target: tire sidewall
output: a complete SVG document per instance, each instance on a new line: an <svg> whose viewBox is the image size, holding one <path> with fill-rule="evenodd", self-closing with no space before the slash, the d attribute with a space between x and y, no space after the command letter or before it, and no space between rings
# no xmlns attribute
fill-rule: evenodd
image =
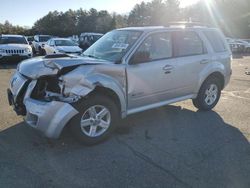
<svg viewBox="0 0 250 188"><path fill-rule="evenodd" d="M98 95L94 95L87 98L79 100L75 105L75 107L79 112L70 122L70 128L74 136L82 143L86 145L93 145L103 141L109 137L114 130L116 126L118 119L119 115L117 106L115 104L110 97L102 96ZM102 135L95 137L89 137L88 135L84 134L82 130L81 129L80 123L82 115L84 114L87 109L95 105L101 105L105 107L110 111L111 117L111 122L109 127Z"/></svg>
<svg viewBox="0 0 250 188"><path fill-rule="evenodd" d="M203 83L203 84L200 90L198 98L198 102L199 102L202 109L203 110L210 110L215 107L218 102L220 98L221 92L221 88L222 90L220 83L219 85L219 81L215 78L211 78L207 80ZM215 84L217 87L218 91L216 100L210 105L209 105L205 102L206 94L205 95L206 90L210 87L211 84Z"/></svg>

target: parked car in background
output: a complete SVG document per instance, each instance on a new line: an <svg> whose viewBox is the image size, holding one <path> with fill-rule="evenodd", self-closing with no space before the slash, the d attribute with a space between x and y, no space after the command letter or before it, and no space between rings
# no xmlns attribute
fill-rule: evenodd
<svg viewBox="0 0 250 188"><path fill-rule="evenodd" d="M231 52L222 33L218 29L203 27L177 28L153 27L125 28L112 31L106 34L83 53L81 57L73 57L65 54L53 55L23 61L10 81L10 88L8 92L9 103L13 106L17 114L25 116L25 121L31 126L41 131L50 138L58 138L65 126L68 125L73 134L79 141L89 144L95 144L107 138L117 125L119 120L131 114L192 98L195 107L203 111L211 110L218 102L223 88L228 84L232 73L231 66Z"/></svg>
<svg viewBox="0 0 250 188"><path fill-rule="evenodd" d="M32 43L34 40L34 36L26 36L26 38L29 44L32 45Z"/></svg>
<svg viewBox="0 0 250 188"><path fill-rule="evenodd" d="M226 38L228 44L229 44L231 51L235 53L239 52L240 53L245 51L245 46L243 42L239 40L230 38Z"/></svg>
<svg viewBox="0 0 250 188"><path fill-rule="evenodd" d="M33 52L34 54L38 53L40 55L44 55L44 50L43 48L47 41L53 37L49 35L35 35L34 37L34 41L32 42L32 46Z"/></svg>
<svg viewBox="0 0 250 188"><path fill-rule="evenodd" d="M246 52L250 52L250 43L248 41L241 39L237 39L236 41L244 46L244 50L242 51Z"/></svg>
<svg viewBox="0 0 250 188"><path fill-rule="evenodd" d="M32 57L32 49L27 40L24 36L20 35L0 35L0 61L3 62L3 61L5 62L11 60L20 60L27 59Z"/></svg>
<svg viewBox="0 0 250 188"><path fill-rule="evenodd" d="M246 47L245 51L249 53L250 53L250 39L241 39L246 42Z"/></svg>
<svg viewBox="0 0 250 188"><path fill-rule="evenodd" d="M79 39L78 35L74 35L68 38L70 39L76 43L79 44Z"/></svg>
<svg viewBox="0 0 250 188"><path fill-rule="evenodd" d="M100 33L83 33L80 35L79 44L79 45L83 50L84 51L90 47L92 45L104 35Z"/></svg>
<svg viewBox="0 0 250 188"><path fill-rule="evenodd" d="M82 49L78 46L78 44L71 40L66 38L53 38L48 41L47 42L44 46L45 53L46 55L53 54L61 54L59 53L68 54L73 54L80 55L82 53Z"/></svg>

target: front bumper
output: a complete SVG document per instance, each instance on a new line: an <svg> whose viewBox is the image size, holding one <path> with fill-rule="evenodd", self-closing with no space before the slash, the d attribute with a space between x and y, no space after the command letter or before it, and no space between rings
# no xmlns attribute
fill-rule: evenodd
<svg viewBox="0 0 250 188"><path fill-rule="evenodd" d="M37 100L31 98L31 94L37 82L36 80L30 81L30 82L17 72L13 76L10 85L10 89L7 90L9 102L9 104L13 106L18 115L25 115L24 120L25 118L26 123L32 127L37 129L44 133L47 137L52 138L58 138L64 127L68 123L71 118L75 116L78 112L71 104L64 102L58 101L54 101L48 102ZM25 113L19 113L18 108L22 108L22 112L25 111ZM21 107L20 104L20 99L22 102ZM28 82L28 86L24 85ZM23 94L21 95L21 91Z"/></svg>
<svg viewBox="0 0 250 188"><path fill-rule="evenodd" d="M44 102L36 100L30 98L26 98L24 103L26 108L27 113L25 117L25 119L26 123L32 127L37 129L44 133L46 137L53 138L58 138L63 129L70 119L75 116L78 112L75 108L70 105L70 104L58 101L46 102Z"/></svg>

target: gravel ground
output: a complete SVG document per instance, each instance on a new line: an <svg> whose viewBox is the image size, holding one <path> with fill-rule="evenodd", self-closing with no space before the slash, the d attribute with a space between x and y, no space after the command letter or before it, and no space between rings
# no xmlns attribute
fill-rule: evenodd
<svg viewBox="0 0 250 188"><path fill-rule="evenodd" d="M197 112L190 100L148 111L131 116L124 121L122 127L107 141L96 146L88 147L78 144L66 131L60 139L55 141L47 139L38 132L23 123L22 118L17 116L7 104L6 91L11 74L14 70L15 66L0 65L0 122L0 187L112 187L165 187L176 188L182 187L245 188L250 188L250 103L250 75L244 75L245 68L250 66L250 57L237 55L233 62L233 75L230 83L223 92L220 101L212 112Z"/></svg>

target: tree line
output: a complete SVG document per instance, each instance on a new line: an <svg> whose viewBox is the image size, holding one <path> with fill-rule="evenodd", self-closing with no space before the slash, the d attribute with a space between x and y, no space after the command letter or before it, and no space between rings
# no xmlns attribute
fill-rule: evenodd
<svg viewBox="0 0 250 188"><path fill-rule="evenodd" d="M36 21L32 28L26 28L18 26L14 26L7 21L0 25L0 33L22 34L26 35L43 34L48 34L56 36L69 36L77 34L78 35L83 32L96 32L105 33L113 29L130 26L146 26L167 25L172 22L185 21L199 22L221 28L227 36L243 38L250 38L250 0L214 0L206 1L202 0L195 4L181 9L179 0L153 0L150 2L143 2L139 4L136 4L129 14L124 15L115 13L110 13L104 10L98 11L93 8L89 10L84 10L81 8L77 10L69 10L65 12L53 11Z"/></svg>

